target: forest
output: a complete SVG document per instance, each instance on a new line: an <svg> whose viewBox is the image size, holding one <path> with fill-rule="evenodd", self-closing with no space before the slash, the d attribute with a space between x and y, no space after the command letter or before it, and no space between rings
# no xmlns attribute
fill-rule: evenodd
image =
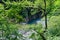
<svg viewBox="0 0 60 40"><path fill-rule="evenodd" d="M0 40L60 40L60 0L0 0Z"/></svg>

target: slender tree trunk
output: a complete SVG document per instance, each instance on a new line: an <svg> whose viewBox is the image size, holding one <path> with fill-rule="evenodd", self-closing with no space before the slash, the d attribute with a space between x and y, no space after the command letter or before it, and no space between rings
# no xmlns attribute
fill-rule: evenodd
<svg viewBox="0 0 60 40"><path fill-rule="evenodd" d="M46 0L44 0L45 8L44 6L45 9L44 10L45 22L45 30L43 33L39 33L43 40L47 40L46 39L44 36L45 31L46 32L47 26L47 19L46 8Z"/></svg>
<svg viewBox="0 0 60 40"><path fill-rule="evenodd" d="M47 19L46 8L46 0L44 0L45 8L44 12L45 18L45 32L47 28Z"/></svg>

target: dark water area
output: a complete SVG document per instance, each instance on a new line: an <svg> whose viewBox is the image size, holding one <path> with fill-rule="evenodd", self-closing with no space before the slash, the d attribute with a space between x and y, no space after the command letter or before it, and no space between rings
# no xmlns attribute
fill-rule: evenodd
<svg viewBox="0 0 60 40"><path fill-rule="evenodd" d="M36 24L38 20L39 22L41 19L42 18L37 18L35 19L34 19L28 22L27 24Z"/></svg>

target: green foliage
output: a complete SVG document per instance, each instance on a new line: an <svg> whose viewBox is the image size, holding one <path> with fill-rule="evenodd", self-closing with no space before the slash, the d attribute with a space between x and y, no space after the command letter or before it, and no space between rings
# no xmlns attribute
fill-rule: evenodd
<svg viewBox="0 0 60 40"><path fill-rule="evenodd" d="M46 11L48 11L50 7L50 11L48 12L49 14L49 16L53 16L56 15L56 16L60 14L60 7L59 3L60 5L60 0L52 0L54 1L51 0L49 3L51 4L46 3L50 6L48 6L48 10Z"/></svg>
<svg viewBox="0 0 60 40"><path fill-rule="evenodd" d="M45 36L47 37L47 40L59 40L60 38L59 39L60 35L60 16L52 16L49 21L48 24L48 28Z"/></svg>
<svg viewBox="0 0 60 40"><path fill-rule="evenodd" d="M36 31L32 33L30 37L31 38L34 40L43 40L41 35L39 34L43 33L44 30L41 24L36 24L38 25L34 24L29 26L31 27L28 29Z"/></svg>
<svg viewBox="0 0 60 40"><path fill-rule="evenodd" d="M41 24L36 24L38 25L35 24L33 25L32 26L31 24L30 29L32 29L37 32L42 33L43 33L44 30Z"/></svg>
<svg viewBox="0 0 60 40"><path fill-rule="evenodd" d="M43 40L41 36L39 34L31 33L33 34L29 37L32 38L34 40Z"/></svg>
<svg viewBox="0 0 60 40"><path fill-rule="evenodd" d="M17 36L19 36L17 31L19 30L17 29L16 25L12 24L8 24L4 23L6 24L2 23L2 25L0 22L0 32L2 32L2 34L0 34L0 38L1 37L5 37L5 40L8 40L6 39L11 40L15 40L13 39L18 40ZM14 34L15 37L13 37ZM2 35L3 36L1 36L1 35Z"/></svg>
<svg viewBox="0 0 60 40"><path fill-rule="evenodd" d="M60 35L60 30L59 32L60 26L60 16L54 16L50 18L49 25L48 24L50 32L50 33L55 36L59 35L58 36ZM50 29L51 29L51 30L50 31Z"/></svg>
<svg viewBox="0 0 60 40"><path fill-rule="evenodd" d="M44 3L44 1L42 0L21 0L23 1L17 0L15 1L11 0L7 0L3 2L6 4L4 8L4 6L1 2L0 7L0 31L2 31L2 37L4 37L9 40L19 40L17 37L21 38L19 39L22 40L23 38L22 34L18 34L18 28L19 26L20 28L19 29L26 30L24 31L29 30L33 30L37 33L32 33L30 37L28 38L32 38L34 40L42 40L43 39L40 34L43 33L44 29L43 29L41 24L37 24L27 25L22 25L22 26L19 24L18 23L18 27L15 23L25 22L26 20L25 19L27 15L28 12L27 7L29 9L31 14L33 15L37 13L41 10L42 11L45 11L43 10L45 6ZM60 13L60 0L46 0L46 4L47 2L46 7L46 12L49 14L47 15L51 17L50 18L48 22L48 28L46 33L43 34L46 34L42 36L46 37L47 40L60 40L59 36L60 38L60 15L59 17ZM15 37L14 38L10 36L14 35ZM45 12L41 13L43 14ZM40 9L41 8L43 9ZM23 28L23 26L24 26L24 27ZM0 35L0 37L1 37L1 36ZM21 26L21 27L20 27L20 26Z"/></svg>

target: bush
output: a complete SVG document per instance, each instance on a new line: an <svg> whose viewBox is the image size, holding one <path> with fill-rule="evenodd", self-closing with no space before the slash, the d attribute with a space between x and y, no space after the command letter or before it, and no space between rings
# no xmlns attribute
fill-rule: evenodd
<svg viewBox="0 0 60 40"><path fill-rule="evenodd" d="M49 21L48 24L48 28L46 34L47 40L59 40L60 34L60 16L52 16Z"/></svg>
<svg viewBox="0 0 60 40"><path fill-rule="evenodd" d="M5 40L9 39L7 40L18 40L17 36L18 38L19 36L18 31L18 27L17 29L16 25L12 24L0 24L0 30L2 33L1 35L0 33L0 38L1 36L3 38L4 36Z"/></svg>

